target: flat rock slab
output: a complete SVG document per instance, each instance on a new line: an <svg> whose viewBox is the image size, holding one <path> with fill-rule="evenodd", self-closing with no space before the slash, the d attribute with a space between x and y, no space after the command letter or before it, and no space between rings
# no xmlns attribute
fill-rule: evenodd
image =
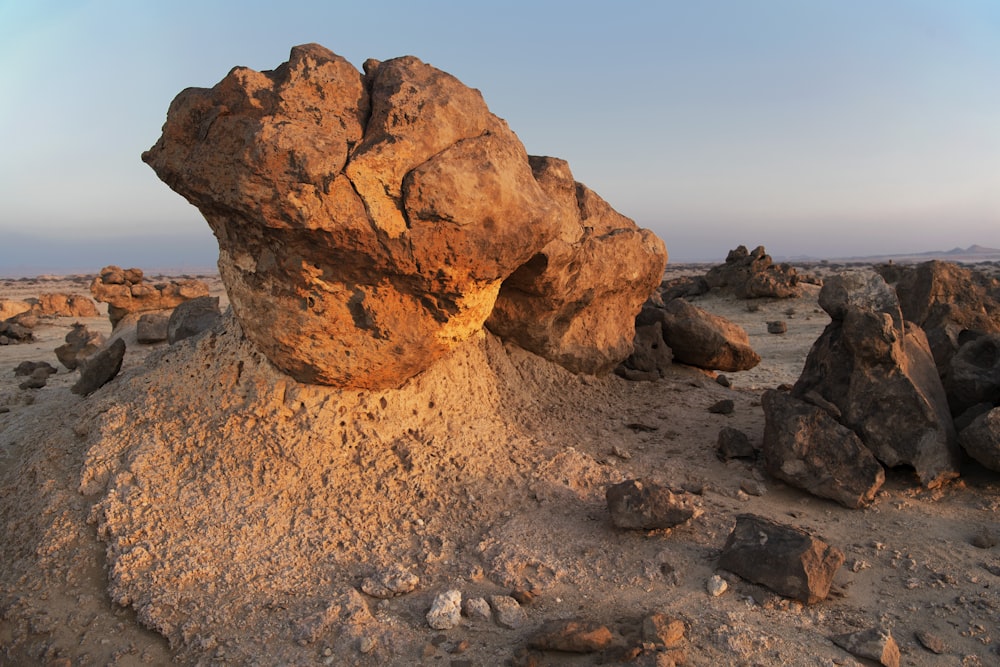
<svg viewBox="0 0 1000 667"><path fill-rule="evenodd" d="M737 517L736 524L725 545L719 561L718 567L765 586L777 593L810 604L823 600L827 597L834 576L846 558L841 551L801 529L779 524L766 518L750 514L742 514Z"/></svg>

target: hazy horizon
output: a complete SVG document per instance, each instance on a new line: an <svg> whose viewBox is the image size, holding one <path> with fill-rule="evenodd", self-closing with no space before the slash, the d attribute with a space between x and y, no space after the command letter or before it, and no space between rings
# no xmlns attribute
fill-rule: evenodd
<svg viewBox="0 0 1000 667"><path fill-rule="evenodd" d="M873 4L859 0L657 2L509 2L501 7L453 1L352 3L288 2L278 11L265 2L248 0L235 13L230 5L187 1L159 4L105 1L0 4L0 223L0 273L56 263L186 266L214 265L217 245L200 213L162 183L139 158L157 139L171 99L187 86L213 86L236 64L267 71L286 61L292 45L317 41L360 67L365 59L414 55L480 90L493 112L508 122L530 154L566 158L575 176L621 212L664 238L672 263L718 260L736 245L764 245L773 256L836 257L916 253L977 245L1000 247L1000 3L983 0L893 0Z"/></svg>

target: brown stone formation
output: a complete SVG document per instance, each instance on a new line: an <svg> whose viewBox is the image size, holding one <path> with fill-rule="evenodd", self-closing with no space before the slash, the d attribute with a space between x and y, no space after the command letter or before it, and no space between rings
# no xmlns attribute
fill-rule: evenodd
<svg viewBox="0 0 1000 667"><path fill-rule="evenodd" d="M605 373L631 354L635 335L635 319L621 317L622 313L638 313L643 303L657 287L665 269L667 257L663 242L650 231L638 228L633 221L618 213L595 193L573 179L568 163L556 158L531 156L530 160L535 177L557 206L560 234L504 281L487 326L500 336L576 372Z"/></svg>
<svg viewBox="0 0 1000 667"><path fill-rule="evenodd" d="M175 307L186 300L209 295L208 286L202 281L190 279L159 284L151 284L144 282L143 271L135 268L124 270L116 266L109 266L102 269L100 273L91 283L90 290L94 300L108 303L109 318L113 326L117 326L119 322L129 314L170 309Z"/></svg>
<svg viewBox="0 0 1000 667"><path fill-rule="evenodd" d="M365 64L365 74L320 45L293 47L289 61L265 73L237 66L215 88L187 88L172 102L160 140L142 156L162 180L200 209L220 243L219 266L233 309L249 339L279 368L299 381L365 389L398 386L480 330L493 309L503 281L525 264L536 268L551 241L564 240L563 256L606 247L596 269L580 269L589 256L562 270L578 296L547 296L546 307L560 311L547 336L516 337L517 342L577 370L605 371L631 352L618 338L631 336L632 318L662 274L665 255L662 245L564 174L572 197L556 196L536 179L524 148L505 122L490 113L479 92L412 56ZM588 307L608 281L601 271L610 266L629 268L625 282L646 289L629 311L610 313L607 306ZM625 323L612 335L594 338L587 354L575 332L601 316ZM633 266L648 266L656 278L641 277ZM629 243L640 256L623 258L621 248ZM511 318L510 337L528 323ZM631 305L631 296L616 303Z"/></svg>
<svg viewBox="0 0 1000 667"><path fill-rule="evenodd" d="M767 297L776 298L792 298L801 295L796 270L788 264L775 265L763 246L759 246L752 251L741 245L729 252L724 264L714 267L703 277L709 289L731 293L737 297L746 299Z"/></svg>

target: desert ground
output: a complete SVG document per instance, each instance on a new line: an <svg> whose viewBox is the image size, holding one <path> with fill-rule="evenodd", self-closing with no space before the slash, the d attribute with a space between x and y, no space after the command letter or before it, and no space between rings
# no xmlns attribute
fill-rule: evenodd
<svg viewBox="0 0 1000 667"><path fill-rule="evenodd" d="M764 428L761 391L796 381L812 344L830 319L817 305L818 285L806 285L801 298L745 301L721 296L696 297L693 304L742 325L763 362L749 372L727 373L728 388L714 374L677 364L655 383L573 374L486 334L398 390L347 395L285 379L250 349L232 318L208 335L173 346L139 346L126 330L126 362L118 378L85 399L68 391L77 374L63 368L41 389L20 389L13 370L20 361L49 361L74 320L55 317L36 329L36 342L0 347L0 511L5 529L0 564L0 663L14 665L294 664L489 665L517 664L874 665L831 642L834 635L877 627L891 632L905 666L1000 665L1000 475L967 461L959 479L933 491L919 487L910 469L892 469L872 506L854 511L774 481L754 459L719 460L716 451L720 428L735 427L759 444ZM847 555L829 598L809 606L717 569L718 557L738 514L751 513L809 530ZM671 530L627 531L612 526L603 492L609 484L636 477L696 492L703 514ZM525 614L515 623L467 615L453 629L433 630L424 617L436 596L452 588L469 598L516 595ZM544 621L577 618L605 626L614 638L612 649L586 654L534 650L528 644ZM23 298L45 292L87 293L88 276L0 281L0 298ZM642 637L643 619L658 612L683 621L685 632L677 650L660 651ZM413 592L383 599L359 593L366 578L398 567L420 578ZM705 266L670 265L666 278L705 272ZM708 411L722 398L735 401L731 415ZM766 322L784 319L788 332L769 335ZM707 589L716 574L729 585L719 596ZM111 334L110 322L102 316L83 323ZM821 277L838 265L812 265L801 270ZM219 278L209 276L211 293L226 298Z"/></svg>

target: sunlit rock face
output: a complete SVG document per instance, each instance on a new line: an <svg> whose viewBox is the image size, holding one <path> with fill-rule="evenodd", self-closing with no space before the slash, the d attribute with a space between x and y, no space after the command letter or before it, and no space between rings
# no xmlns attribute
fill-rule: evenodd
<svg viewBox="0 0 1000 667"><path fill-rule="evenodd" d="M479 92L414 57L366 62L363 74L342 58L317 44L293 47L289 61L266 73L238 67L211 89L191 88L180 93L171 105L161 138L143 157L163 181L201 210L220 245L219 267L234 310L247 336L276 366L299 381L365 389L398 386L480 330L493 309L503 281L566 231L561 206L537 181L524 148L504 121L491 114ZM661 241L658 271L639 303L659 281L665 259ZM639 306L619 318L631 322Z"/></svg>

